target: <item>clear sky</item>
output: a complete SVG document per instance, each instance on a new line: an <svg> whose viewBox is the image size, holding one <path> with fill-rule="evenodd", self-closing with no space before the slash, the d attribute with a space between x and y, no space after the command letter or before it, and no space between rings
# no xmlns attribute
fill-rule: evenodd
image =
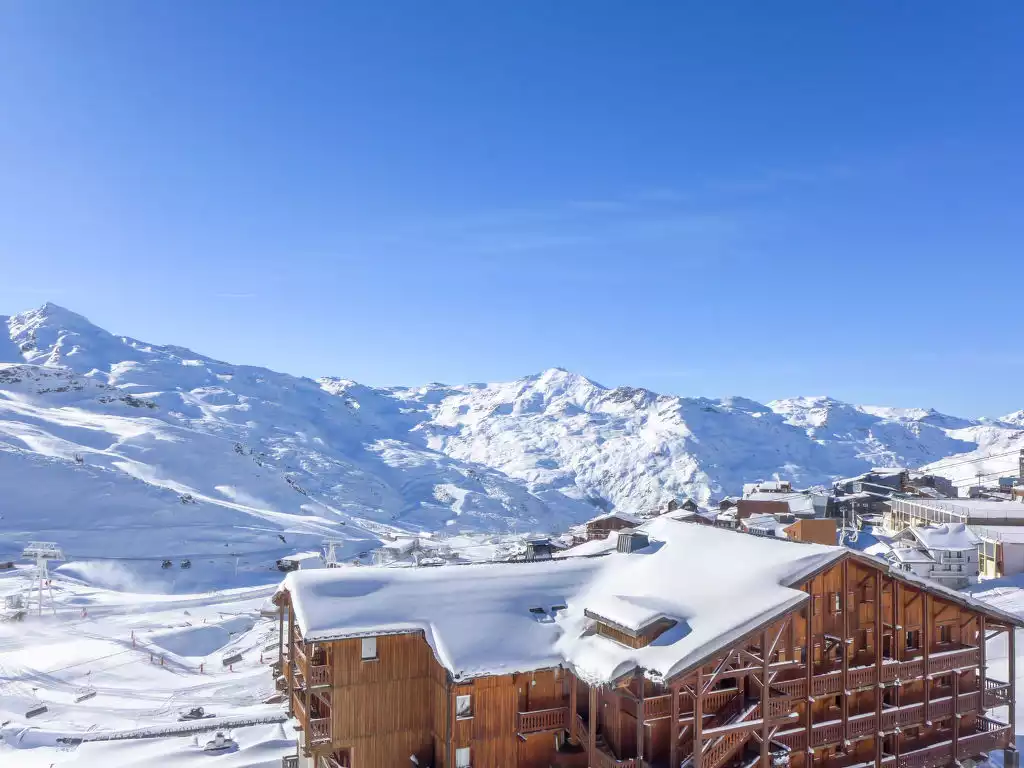
<svg viewBox="0 0 1024 768"><path fill-rule="evenodd" d="M0 315L55 301L115 332L299 374L347 376L373 385L510 379L559 364L609 385L627 384L687 395L773 397L818 393L871 404L931 406L963 415L998 415L1024 407L1024 261L1024 4L1013 2L540 2L199 2L6 0L0 7Z"/></svg>

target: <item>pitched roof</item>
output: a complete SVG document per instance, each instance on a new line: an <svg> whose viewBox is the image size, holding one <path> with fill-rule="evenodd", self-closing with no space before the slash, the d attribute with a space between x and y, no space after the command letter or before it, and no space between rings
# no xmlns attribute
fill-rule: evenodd
<svg viewBox="0 0 1024 768"><path fill-rule="evenodd" d="M935 526L913 526L902 532L900 538L904 540L912 540L929 550L967 550L974 549L980 542L980 538L963 523L948 523Z"/></svg>
<svg viewBox="0 0 1024 768"><path fill-rule="evenodd" d="M842 548L787 543L661 518L644 525L652 544L632 554L610 551L615 541L601 541L603 555L572 558L573 548L556 560L533 563L478 564L431 569L345 568L289 574L282 586L290 593L300 631L308 642L363 635L422 631L441 664L460 677L538 669L568 662L585 678L608 682L640 666L655 676L667 677L685 669L688 664L738 638L767 619L806 600L806 594L787 585L843 556ZM677 623L649 647L632 649L589 631L588 611L623 626L641 627L663 617ZM725 548L730 554L730 569L716 569ZM566 610L551 611L556 605L567 605Z"/></svg>
<svg viewBox="0 0 1024 768"><path fill-rule="evenodd" d="M618 519L631 524L636 525L641 524L642 520L634 515L625 512L617 511L612 511L597 516L587 521L587 524L610 519Z"/></svg>
<svg viewBox="0 0 1024 768"><path fill-rule="evenodd" d="M615 538L587 543L595 545L588 556L571 556L576 547L549 561L522 563L491 563L423 569L349 567L289 573L279 589L289 592L299 628L306 642L421 631L440 663L458 679L571 664L580 676L594 682L610 682L641 668L652 678L666 679L684 672L808 599L798 587L812 575L848 556L877 568L887 567L875 558L840 547L787 542L657 517L643 526L651 541L648 547L628 554L615 551ZM593 614L622 626L641 627L661 618L677 622L649 646L632 649L592 631ZM890 576L1020 626L1021 620L973 598L892 568ZM726 552L730 568L718 568Z"/></svg>

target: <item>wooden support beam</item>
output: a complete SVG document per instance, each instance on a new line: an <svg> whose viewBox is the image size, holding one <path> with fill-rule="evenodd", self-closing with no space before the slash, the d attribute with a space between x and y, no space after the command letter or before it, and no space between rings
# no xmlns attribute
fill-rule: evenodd
<svg viewBox="0 0 1024 768"><path fill-rule="evenodd" d="M637 761L641 766L644 755L644 725L645 680L642 673L637 676L639 690L639 694L637 703L636 736Z"/></svg>
<svg viewBox="0 0 1024 768"><path fill-rule="evenodd" d="M932 642L932 620L930 615L931 605L931 597L929 593L923 592L923 603L922 640L925 678L924 683L924 712L928 714L931 691L931 680L928 674L929 665L930 649ZM956 701L954 697L954 712L956 708ZM982 692L985 686L982 684ZM954 755L957 754L954 747Z"/></svg>
<svg viewBox="0 0 1024 768"><path fill-rule="evenodd" d="M952 719L953 723L952 753L955 758L958 753L958 748L960 725L960 703L959 699L960 681L960 670L954 670L952 677L953 688L952 695L953 710L954 714ZM981 684L982 697L984 695L984 683ZM927 696L926 698L926 711L927 713Z"/></svg>
<svg viewBox="0 0 1024 768"><path fill-rule="evenodd" d="M805 647L804 651L806 666L806 687L807 699L805 703L806 727L806 739L805 766L810 766L813 751L811 747L812 741L813 717L812 707L814 658L813 653L813 598L809 593L809 598L805 606L806 625L805 630ZM813 580L807 589L810 593L812 589Z"/></svg>
<svg viewBox="0 0 1024 768"><path fill-rule="evenodd" d="M680 761L679 752L679 685L672 685L671 690L670 751L670 764L674 766L678 766ZM697 689L699 692L701 685L701 669L699 666L697 680ZM698 710L695 715L698 722L701 718ZM697 700L700 701L702 697L698 696ZM697 728L699 733L699 724Z"/></svg>
<svg viewBox="0 0 1024 768"><path fill-rule="evenodd" d="M295 661L294 622L294 611L289 598L288 607L288 649L289 647L287 677L288 685L288 717L294 717L294 707L293 703L294 691L294 665Z"/></svg>
<svg viewBox="0 0 1024 768"><path fill-rule="evenodd" d="M279 654L278 663L279 668L282 670L282 675L284 672L284 635L285 613L284 601L282 600L278 607L279 628L278 647Z"/></svg>
<svg viewBox="0 0 1024 768"><path fill-rule="evenodd" d="M849 558L842 560L841 569L842 611L841 660L841 678L842 682L841 699L841 710L842 732L844 741L849 739L849 704L846 692L850 688L848 680L849 664L849 617L852 607L849 603L848 574Z"/></svg>
<svg viewBox="0 0 1024 768"><path fill-rule="evenodd" d="M695 697L694 706L694 710L695 716L692 761L692 768L702 768L703 736L704 696L700 691L702 690L702 668L698 667L697 672L697 680L696 689L699 694ZM675 759L671 764L673 767L679 765L678 760L678 754Z"/></svg>
<svg viewBox="0 0 1024 768"><path fill-rule="evenodd" d="M880 569L875 571L875 608L874 613L875 631L874 635L875 650L876 680L880 682L875 687L875 709L877 716L881 715L883 704L883 689L881 684L883 660L883 630L882 621L883 609L882 605L883 593L882 585L883 575ZM875 765L880 766L882 762L883 746L883 738L876 733L875 738Z"/></svg>
<svg viewBox="0 0 1024 768"><path fill-rule="evenodd" d="M760 760L761 768L769 768L770 764L769 748L770 744L769 737L769 727L768 723L770 691L769 680L769 664L775 645L786 626L782 626L770 650L765 651L765 646L769 640L767 631L762 632L762 650L764 654L764 664L762 669L761 686L761 712L763 720L760 735Z"/></svg>
<svg viewBox="0 0 1024 768"><path fill-rule="evenodd" d="M570 687L569 694L569 741L574 744L578 742L577 723L577 714L578 710L577 697L577 681L574 670L569 669L568 679Z"/></svg>
<svg viewBox="0 0 1024 768"><path fill-rule="evenodd" d="M980 686L983 692L985 689L985 681L987 678L986 633L986 618L984 614L978 614L979 629L978 634L979 656L979 664Z"/></svg>
<svg viewBox="0 0 1024 768"><path fill-rule="evenodd" d="M893 658L899 661L903 661L903 644L901 640L899 627L900 621L899 601L900 597L900 582L896 579L892 579L892 611L893 615L892 632ZM902 737L898 735L894 738L894 752L896 759L896 764L899 765ZM899 706L901 686L893 687L894 705Z"/></svg>
<svg viewBox="0 0 1024 768"><path fill-rule="evenodd" d="M589 742L586 746L588 755L593 766L595 759L596 742L597 720L598 698L596 686L588 684L589 692L589 718L588 722L589 734Z"/></svg>
<svg viewBox="0 0 1024 768"><path fill-rule="evenodd" d="M799 717L795 712L788 715L770 719L760 718L741 721L711 728L703 731L703 736L709 738L715 738L734 733L761 731L763 739L771 728L783 724L791 723L793 719Z"/></svg>
<svg viewBox="0 0 1024 768"><path fill-rule="evenodd" d="M1008 682L1010 686L1008 721L1011 725L1016 724L1015 705L1015 683L1016 679L1015 670L1015 628L1011 625L1008 629L1009 659L1009 667ZM985 688L983 683L982 690ZM1013 743L1013 739L1011 739L1011 744Z"/></svg>

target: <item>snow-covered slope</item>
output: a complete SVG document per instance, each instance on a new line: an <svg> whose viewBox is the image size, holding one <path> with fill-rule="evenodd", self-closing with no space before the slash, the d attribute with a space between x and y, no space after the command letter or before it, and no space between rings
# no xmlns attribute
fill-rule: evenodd
<svg viewBox="0 0 1024 768"><path fill-rule="evenodd" d="M555 368L511 383L376 389L343 379L310 380L255 367L230 365L179 347L154 345L106 332L75 313L49 303L36 310L0 320L0 547L6 552L33 538L59 540L77 556L173 557L223 552L267 555L317 545L325 537L348 539L348 553L370 548L385 530L556 531L611 506L642 513L683 494L702 500L738 491L742 482L780 475L804 486L858 473L873 465L922 464L956 454L1024 444L1024 424L957 419L931 411L859 407L824 398L800 398L763 404L741 398L715 400L667 396L636 388L607 389L579 375Z"/></svg>

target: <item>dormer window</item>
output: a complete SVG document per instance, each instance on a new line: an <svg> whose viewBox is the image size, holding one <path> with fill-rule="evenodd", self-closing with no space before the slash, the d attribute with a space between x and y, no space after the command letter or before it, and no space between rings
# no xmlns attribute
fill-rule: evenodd
<svg viewBox="0 0 1024 768"><path fill-rule="evenodd" d="M664 632L678 623L676 620L660 614L649 613L641 616L634 611L630 612L628 602L621 600L611 600L604 606L608 613L616 613L617 620L591 609L585 609L584 614L595 622L594 627L597 634L631 648L639 648L648 646ZM621 606L626 607L625 611L613 610ZM636 619L630 624L627 619Z"/></svg>

